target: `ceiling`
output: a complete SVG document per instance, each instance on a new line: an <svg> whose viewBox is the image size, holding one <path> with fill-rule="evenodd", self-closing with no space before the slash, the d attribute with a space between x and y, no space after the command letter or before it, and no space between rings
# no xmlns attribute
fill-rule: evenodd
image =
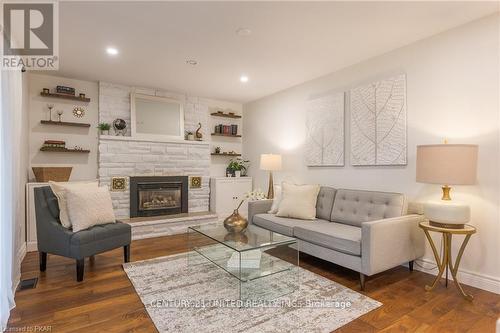
<svg viewBox="0 0 500 333"><path fill-rule="evenodd" d="M312 79L498 11L498 2L446 2L433 2L248 2L60 2L59 14L60 18L60 70L49 74L66 76L95 81L105 81L123 84L159 88L201 96L238 102L248 102ZM104 51L110 45L120 50L118 56L110 56ZM240 36L235 32L240 28L252 29L250 36ZM186 64L187 59L194 59L199 63L195 66ZM244 73L250 80L244 84L239 81Z"/></svg>

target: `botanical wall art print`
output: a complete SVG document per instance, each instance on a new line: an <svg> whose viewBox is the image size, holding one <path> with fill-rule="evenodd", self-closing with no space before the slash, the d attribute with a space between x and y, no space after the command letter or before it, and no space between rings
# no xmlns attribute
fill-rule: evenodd
<svg viewBox="0 0 500 333"><path fill-rule="evenodd" d="M305 149L306 149L306 166L344 166L344 92L338 92L329 94L307 101L307 118L306 122L307 134Z"/></svg>
<svg viewBox="0 0 500 333"><path fill-rule="evenodd" d="M356 166L371 165L407 165L407 159L406 90L406 74L401 74L353 88L350 92L350 136L351 164Z"/></svg>

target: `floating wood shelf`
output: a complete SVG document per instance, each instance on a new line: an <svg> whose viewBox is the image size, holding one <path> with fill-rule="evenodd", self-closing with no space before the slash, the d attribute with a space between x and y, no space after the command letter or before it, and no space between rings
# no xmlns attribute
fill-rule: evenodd
<svg viewBox="0 0 500 333"><path fill-rule="evenodd" d="M82 98L78 96L74 96L70 95L55 93L47 93L41 92L40 95L44 97L50 97L55 98L66 99L70 100L86 102L90 102L90 98L84 97L86 98Z"/></svg>
<svg viewBox="0 0 500 333"><path fill-rule="evenodd" d="M223 153L211 153L212 156L235 156L233 157L241 156L241 154L224 153Z"/></svg>
<svg viewBox="0 0 500 333"><path fill-rule="evenodd" d="M40 151L50 152L54 152L73 153L90 153L90 150L71 149L65 148L46 147L42 147L41 146Z"/></svg>
<svg viewBox="0 0 500 333"><path fill-rule="evenodd" d="M51 121L45 120L41 120L41 124L54 125L64 126L83 127L90 127L91 125L92 124L85 123L67 122Z"/></svg>
<svg viewBox="0 0 500 333"><path fill-rule="evenodd" d="M221 133L213 133L210 135L215 136L233 137L241 137L241 135L224 134Z"/></svg>
<svg viewBox="0 0 500 333"><path fill-rule="evenodd" d="M232 115L224 113L220 113L214 112L216 113L211 113L212 116L222 117L229 118L237 119L242 118L240 115Z"/></svg>

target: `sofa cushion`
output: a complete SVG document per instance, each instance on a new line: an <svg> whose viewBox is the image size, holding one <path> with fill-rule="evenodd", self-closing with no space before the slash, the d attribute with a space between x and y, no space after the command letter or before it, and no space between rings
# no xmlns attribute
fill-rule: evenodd
<svg viewBox="0 0 500 333"><path fill-rule="evenodd" d="M316 217L319 219L329 220L331 215L332 210L336 192L336 189L331 187L321 186L319 193L317 197L316 210Z"/></svg>
<svg viewBox="0 0 500 333"><path fill-rule="evenodd" d="M319 220L299 226L294 228L294 236L304 241L352 255L361 256L361 228L345 224Z"/></svg>
<svg viewBox="0 0 500 333"><path fill-rule="evenodd" d="M339 189L336 194L331 217L331 221L348 224L360 227L363 222L401 216L406 214L406 200L404 195L399 193L379 192L371 191L353 190Z"/></svg>
<svg viewBox="0 0 500 333"><path fill-rule="evenodd" d="M310 220L304 220L291 218L281 217L271 214L258 214L253 217L252 223L258 226L284 235L294 237L294 227L303 225L308 224L314 223L320 220L315 220L314 222Z"/></svg>

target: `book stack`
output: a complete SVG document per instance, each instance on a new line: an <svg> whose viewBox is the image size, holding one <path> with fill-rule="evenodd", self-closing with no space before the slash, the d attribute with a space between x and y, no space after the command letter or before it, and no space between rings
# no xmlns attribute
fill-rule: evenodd
<svg viewBox="0 0 500 333"><path fill-rule="evenodd" d="M260 268L260 263L262 254L260 250L250 250L252 251L241 252L241 254L234 252L230 258L227 263L227 268ZM241 256L241 267L240 264L240 254Z"/></svg>
<svg viewBox="0 0 500 333"><path fill-rule="evenodd" d="M46 140L43 145L43 147L50 148L56 148L65 149L65 141L51 140Z"/></svg>
<svg viewBox="0 0 500 333"><path fill-rule="evenodd" d="M73 96L75 96L75 89L71 87L61 86L57 86L56 88L56 92L59 94L63 94Z"/></svg>
<svg viewBox="0 0 500 333"><path fill-rule="evenodd" d="M233 135L237 135L238 131L238 125L224 125L220 124L215 126L215 132L216 134Z"/></svg>

